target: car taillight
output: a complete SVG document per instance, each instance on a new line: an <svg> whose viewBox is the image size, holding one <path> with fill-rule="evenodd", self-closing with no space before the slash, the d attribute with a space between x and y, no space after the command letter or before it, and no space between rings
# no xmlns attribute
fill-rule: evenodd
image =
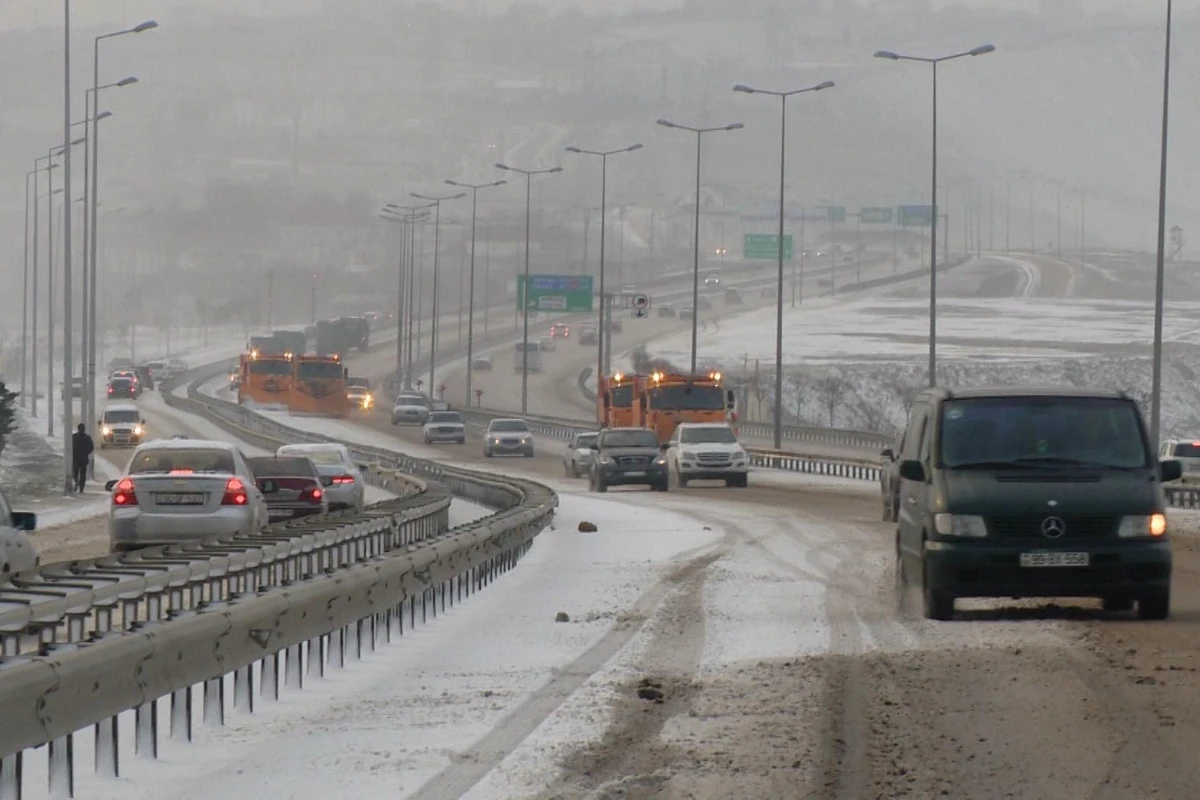
<svg viewBox="0 0 1200 800"><path fill-rule="evenodd" d="M133 481L129 478L123 478L114 486L113 495L113 505L118 506L134 506L138 505Z"/></svg>
<svg viewBox="0 0 1200 800"><path fill-rule="evenodd" d="M302 492L300 499L316 504L320 504L324 493L318 488L311 488Z"/></svg>
<svg viewBox="0 0 1200 800"><path fill-rule="evenodd" d="M355 478L350 475L341 475L333 478L333 483L339 485L352 484L355 482Z"/></svg>
<svg viewBox="0 0 1200 800"><path fill-rule="evenodd" d="M248 498L245 487L241 480L237 478L230 478L227 482L222 500L222 505L246 505Z"/></svg>
<svg viewBox="0 0 1200 800"><path fill-rule="evenodd" d="M107 390L109 394L112 394L114 390L113 389L112 387L108 387L108 390Z"/></svg>

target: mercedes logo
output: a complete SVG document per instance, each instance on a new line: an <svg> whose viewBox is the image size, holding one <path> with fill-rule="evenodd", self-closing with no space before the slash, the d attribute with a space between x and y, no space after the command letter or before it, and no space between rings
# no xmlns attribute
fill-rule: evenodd
<svg viewBox="0 0 1200 800"><path fill-rule="evenodd" d="M1041 532L1046 538L1053 539L1059 538L1065 534L1066 530L1066 526L1064 520L1058 517L1046 517L1041 524Z"/></svg>

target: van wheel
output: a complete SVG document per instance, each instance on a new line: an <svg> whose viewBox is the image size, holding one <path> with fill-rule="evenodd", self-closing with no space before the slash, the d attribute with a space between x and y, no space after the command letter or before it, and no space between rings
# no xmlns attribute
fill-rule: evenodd
<svg viewBox="0 0 1200 800"><path fill-rule="evenodd" d="M1105 612L1127 612L1133 609L1134 602L1132 598L1113 596L1107 596L1102 599L1102 607Z"/></svg>
<svg viewBox="0 0 1200 800"><path fill-rule="evenodd" d="M1140 598L1137 604L1137 615L1139 619L1148 620L1163 620L1169 617L1170 595L1169 590Z"/></svg>
<svg viewBox="0 0 1200 800"><path fill-rule="evenodd" d="M923 566L922 585L923 612L926 619L945 621L952 620L954 613L954 595L942 591L930 577L927 563Z"/></svg>

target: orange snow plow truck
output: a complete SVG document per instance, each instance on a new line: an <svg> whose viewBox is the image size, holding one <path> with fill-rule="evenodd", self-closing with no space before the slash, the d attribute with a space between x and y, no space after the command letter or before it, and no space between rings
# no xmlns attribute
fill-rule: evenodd
<svg viewBox="0 0 1200 800"><path fill-rule="evenodd" d="M723 388L721 372L692 375L668 373L657 371L648 376L615 374L611 377L601 376L598 384L597 399L598 421L602 427L643 427L654 430L660 444L670 440L678 424L686 422L737 424L735 392Z"/></svg>

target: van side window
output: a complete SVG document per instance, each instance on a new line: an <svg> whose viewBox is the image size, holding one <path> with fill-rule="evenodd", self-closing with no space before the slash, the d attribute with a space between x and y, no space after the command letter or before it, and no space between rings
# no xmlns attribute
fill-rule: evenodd
<svg viewBox="0 0 1200 800"><path fill-rule="evenodd" d="M923 448L927 453L927 448L922 447L928 415L928 407L922 404L911 407L909 423L903 438L903 448L901 456L901 460L920 460Z"/></svg>

